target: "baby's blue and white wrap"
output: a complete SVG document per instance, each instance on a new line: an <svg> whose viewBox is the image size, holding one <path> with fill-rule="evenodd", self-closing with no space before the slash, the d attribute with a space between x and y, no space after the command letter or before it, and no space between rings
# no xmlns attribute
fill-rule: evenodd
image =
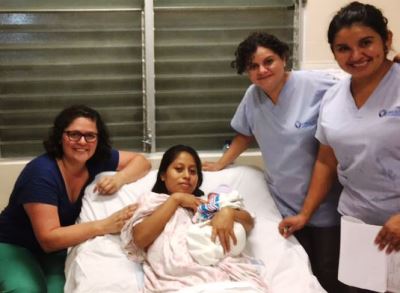
<svg viewBox="0 0 400 293"><path fill-rule="evenodd" d="M246 245L246 232L243 226L237 222L234 223L234 232L237 239L237 244L235 245L231 242L231 250L226 256L218 239L218 237L215 243L211 241L212 228L209 224L209 222L215 214L221 209L225 207L230 207L236 209L244 209L243 199L237 190L234 190L227 185L219 185L216 189L208 194L207 197L208 202L200 205L192 220L193 220L194 225L189 228L187 236L187 244L189 252L195 261L203 265L215 265L223 258L228 255L231 256L237 256L243 251Z"/></svg>

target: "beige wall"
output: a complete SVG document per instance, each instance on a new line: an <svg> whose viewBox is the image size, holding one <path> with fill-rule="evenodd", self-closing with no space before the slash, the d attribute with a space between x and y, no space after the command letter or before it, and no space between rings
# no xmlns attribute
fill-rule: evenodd
<svg viewBox="0 0 400 293"><path fill-rule="evenodd" d="M304 8L302 33L303 35L302 59L301 68L322 68L337 67L332 55L326 37L328 26L331 19L337 11L343 6L351 2L348 0L307 0L307 4ZM360 2L367 3L374 5L382 10L383 14L387 17L389 21L388 25L394 36L393 48L395 52L400 52L400 17L397 15L400 10L400 0L371 0L365 1L361 0ZM391 56L395 53L391 51Z"/></svg>
<svg viewBox="0 0 400 293"><path fill-rule="evenodd" d="M20 172L27 162L27 160L0 160L0 212L7 202L12 188L16 179Z"/></svg>

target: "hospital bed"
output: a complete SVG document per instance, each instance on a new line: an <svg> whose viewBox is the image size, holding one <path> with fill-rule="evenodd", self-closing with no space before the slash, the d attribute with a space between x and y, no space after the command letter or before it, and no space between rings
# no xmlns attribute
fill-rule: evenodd
<svg viewBox="0 0 400 293"><path fill-rule="evenodd" d="M281 217L268 191L262 170L247 166L233 166L217 172L204 172L204 180L201 188L206 194L221 184L226 184L239 191L244 198L245 208L255 216L255 226L248 239L245 252L263 261L266 267L264 278L269 288L269 292L278 293L314 293L325 292L311 272L308 258L304 250L294 237L285 240L278 232L277 226ZM65 293L80 292L112 293L141 292L143 287L143 272L140 265L128 260L120 245L120 239L118 235L105 235L87 241L69 250L65 269L66 277ZM101 196L93 192L93 183L86 188L81 211L78 221L84 222L101 219L135 201L136 197L152 188L156 177L156 169L143 178L134 183L126 185L113 196ZM241 284L207 284L186 289L181 292L242 292L255 292ZM108 174L107 172L98 175L95 179Z"/></svg>

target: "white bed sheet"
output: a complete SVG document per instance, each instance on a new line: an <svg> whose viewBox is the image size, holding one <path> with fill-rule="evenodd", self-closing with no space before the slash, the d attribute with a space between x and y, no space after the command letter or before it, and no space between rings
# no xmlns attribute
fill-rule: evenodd
<svg viewBox="0 0 400 293"><path fill-rule="evenodd" d="M307 255L304 250L294 237L285 240L278 232L277 226L281 217L268 191L262 172L258 169L246 166L234 166L218 172L204 172L204 180L201 188L206 194L221 184L226 184L239 191L244 198L245 208L255 216L255 226L248 239L245 252L262 260L266 266L265 279L269 287L269 292L278 293L318 293L325 292L311 272ZM69 250L65 270L66 278L65 292L94 292L98 293L107 292L140 292L143 285L143 274L140 265L128 260L120 245L119 235L106 235L89 240ZM137 182L126 185L113 196L100 196L92 192L93 184L89 185L83 199L82 209L78 222L86 222L103 218L131 203L142 193L151 189L155 181L156 170L154 170ZM201 292L255 292L243 282L235 287L230 284L208 284L185 289L186 293ZM98 174L97 179L107 173Z"/></svg>

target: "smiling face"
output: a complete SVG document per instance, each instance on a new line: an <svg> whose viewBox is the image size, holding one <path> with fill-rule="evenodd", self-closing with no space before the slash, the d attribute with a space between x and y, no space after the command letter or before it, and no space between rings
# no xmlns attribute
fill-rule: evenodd
<svg viewBox="0 0 400 293"><path fill-rule="evenodd" d="M192 194L195 190L197 186L198 182L198 175L197 170L196 163L192 155L186 152L181 152L176 158L168 167L165 173L161 175L161 180L164 181L166 188L170 194L177 192L181 192L188 193Z"/></svg>
<svg viewBox="0 0 400 293"><path fill-rule="evenodd" d="M380 36L376 31L369 27L358 24L354 24L349 27L345 27L338 31L334 39L332 46L334 56L340 67L354 78L368 78L379 72L382 68L386 59L387 50L391 45L391 33L385 44Z"/></svg>
<svg viewBox="0 0 400 293"><path fill-rule="evenodd" d="M96 125L96 122L90 119L82 117L80 117L73 120L70 125L65 128L62 137L63 154L63 158L69 161L84 164L93 156L96 150L97 144L97 140L92 142L86 142L85 138L82 136L78 141L74 141L69 138L66 132L78 132L82 134L96 134L98 133Z"/></svg>
<svg viewBox="0 0 400 293"><path fill-rule="evenodd" d="M258 46L256 52L253 54L252 59L247 69L248 76L251 82L259 87L266 93L270 96L278 96L282 88L285 83L285 68L286 62L278 55L273 51L265 47Z"/></svg>

